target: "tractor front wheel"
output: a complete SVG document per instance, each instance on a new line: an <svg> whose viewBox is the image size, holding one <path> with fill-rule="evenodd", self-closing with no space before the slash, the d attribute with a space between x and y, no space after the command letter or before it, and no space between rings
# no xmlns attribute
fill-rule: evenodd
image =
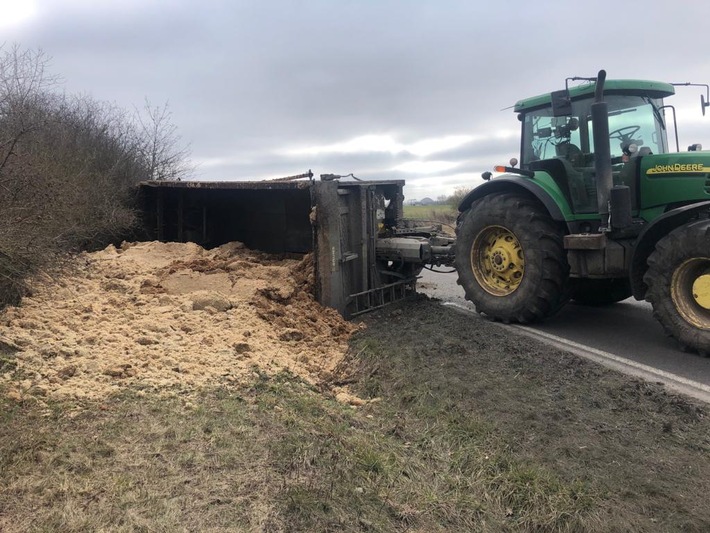
<svg viewBox="0 0 710 533"><path fill-rule="evenodd" d="M677 228L657 243L655 250L648 259L649 267L643 279L648 287L646 298L652 305L655 318L662 324L668 334L672 335L686 348L710 356L710 220L700 220Z"/></svg>
<svg viewBox="0 0 710 533"><path fill-rule="evenodd" d="M473 302L477 310L496 320L525 323L539 320L556 313L569 297L566 289L569 271L563 244L563 233L561 227L555 223L541 204L535 200L518 194L504 193L486 196L473 203L470 209L461 214L457 228L456 256L455 263L459 278L458 282L464 289L467 299Z"/></svg>

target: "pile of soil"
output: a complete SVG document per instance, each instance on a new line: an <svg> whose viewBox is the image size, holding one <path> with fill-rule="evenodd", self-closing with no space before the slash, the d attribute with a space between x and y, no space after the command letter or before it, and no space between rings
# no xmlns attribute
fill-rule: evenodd
<svg viewBox="0 0 710 533"><path fill-rule="evenodd" d="M247 249L237 241L208 251L193 243L129 243L78 256L61 278L36 280L32 296L24 299L19 307L10 307L0 314L0 344L14 352L12 370L0 375L9 385L7 395L16 400L42 396L87 399L99 399L126 386L161 394L183 394L208 385L241 381L254 372L273 374L286 369L312 383L327 379L347 351L347 341L358 326L345 321L336 311L320 306L313 298L314 269L311 255L300 260L276 257Z"/></svg>

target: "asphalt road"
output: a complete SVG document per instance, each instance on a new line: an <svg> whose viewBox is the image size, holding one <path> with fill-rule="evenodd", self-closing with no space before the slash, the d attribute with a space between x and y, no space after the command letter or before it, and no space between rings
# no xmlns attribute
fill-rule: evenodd
<svg viewBox="0 0 710 533"><path fill-rule="evenodd" d="M559 315L543 323L525 327L544 336L555 336L592 349L603 352L689 380L710 386L710 359L682 351L674 339L666 337L661 326L652 316L650 303L636 301L632 298L610 306L596 307L568 304ZM425 269L418 284L419 291L446 302L472 309L472 304L464 299L463 289L456 284L456 273L443 274L433 273Z"/></svg>

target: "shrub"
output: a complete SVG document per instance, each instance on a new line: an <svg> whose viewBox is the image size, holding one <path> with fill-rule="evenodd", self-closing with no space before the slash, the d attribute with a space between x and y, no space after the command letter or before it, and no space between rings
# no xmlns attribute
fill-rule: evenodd
<svg viewBox="0 0 710 533"><path fill-rule="evenodd" d="M0 305L14 303L22 296L28 276L55 263L58 256L77 250L100 247L119 239L135 225L137 218L133 202L137 183L150 178L175 179L187 174L186 151L177 146L178 140L167 107L153 108L146 104L147 119L85 96L71 96L60 92L57 78L48 74L49 59L40 51L26 51L16 45L8 49L0 48Z"/></svg>
<svg viewBox="0 0 710 533"><path fill-rule="evenodd" d="M454 210L458 209L459 205L464 198L472 189L472 187L460 186L455 188L454 193L448 197L446 203L450 205Z"/></svg>

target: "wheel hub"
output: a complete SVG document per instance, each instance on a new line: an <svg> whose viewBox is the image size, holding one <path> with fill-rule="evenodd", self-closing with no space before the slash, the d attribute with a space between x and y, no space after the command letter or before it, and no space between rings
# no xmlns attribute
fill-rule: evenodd
<svg viewBox="0 0 710 533"><path fill-rule="evenodd" d="M695 279L692 289L693 297L698 304L705 309L710 310L710 274L703 274Z"/></svg>
<svg viewBox="0 0 710 533"><path fill-rule="evenodd" d="M696 257L685 261L675 269L671 281L671 296L674 306L683 319L698 329L710 330L710 258L704 257Z"/></svg>
<svg viewBox="0 0 710 533"><path fill-rule="evenodd" d="M471 262L473 272L479 284L488 292L497 296L507 296L516 290L523 277L525 265L522 247L514 234L506 228L499 226L491 226L484 228L477 236L471 249Z"/></svg>
<svg viewBox="0 0 710 533"><path fill-rule="evenodd" d="M491 267L497 272L503 272L507 269L510 262L509 254L507 253L505 249L500 249L500 248L493 251L490 256L491 262Z"/></svg>

